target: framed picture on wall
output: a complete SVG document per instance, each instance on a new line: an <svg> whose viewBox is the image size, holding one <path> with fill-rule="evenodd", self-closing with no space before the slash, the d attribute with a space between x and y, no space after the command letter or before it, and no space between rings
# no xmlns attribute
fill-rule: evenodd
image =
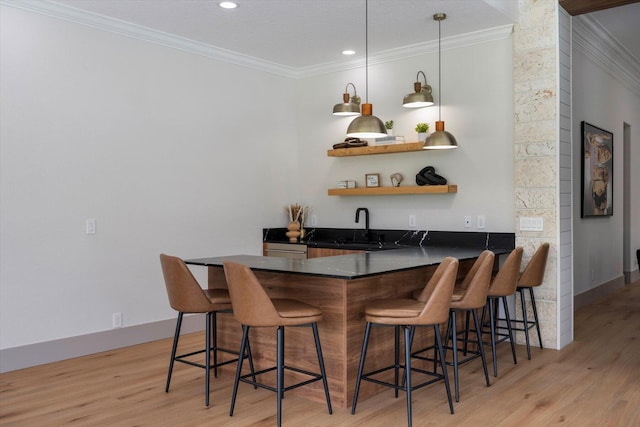
<svg viewBox="0 0 640 427"><path fill-rule="evenodd" d="M377 173L372 173L370 174L366 174L366 187L379 187L380 185L380 175Z"/></svg>
<svg viewBox="0 0 640 427"><path fill-rule="evenodd" d="M613 216L613 134L583 121L581 121L581 152L582 156L581 181L581 217L606 216Z"/></svg>

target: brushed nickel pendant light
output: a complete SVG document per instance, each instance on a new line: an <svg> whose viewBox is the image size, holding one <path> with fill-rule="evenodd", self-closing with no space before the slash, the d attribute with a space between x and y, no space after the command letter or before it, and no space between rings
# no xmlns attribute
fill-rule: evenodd
<svg viewBox="0 0 640 427"><path fill-rule="evenodd" d="M439 79L438 83L439 91L439 101L438 103L439 119L436 123L436 131L429 135L425 141L423 149L452 149L457 148L457 142L454 136L445 130L445 123L441 119L441 105L442 101L441 82L441 21L447 18L445 13L437 13L432 16L434 20L438 21L438 47Z"/></svg>
<svg viewBox="0 0 640 427"><path fill-rule="evenodd" d="M383 122L378 118L372 114L372 105L368 101L368 0L365 0L365 67L366 87L365 98L366 102L362 106L362 115L351 122L347 130L347 137L366 138L379 138L387 135L386 129Z"/></svg>
<svg viewBox="0 0 640 427"><path fill-rule="evenodd" d="M403 102L403 107L410 108L418 108L430 106L434 105L431 86L427 85L426 76L422 70L417 73L416 81L417 80L414 84L414 92L409 94L404 97ZM424 81L424 86L419 80L420 73L422 74Z"/></svg>
<svg viewBox="0 0 640 427"><path fill-rule="evenodd" d="M351 116L360 115L360 105L361 99L357 95L355 85L352 83L348 83L345 88L345 92L343 95L343 102L335 105L333 108L333 115L342 116ZM348 92L349 86L353 87L354 96L351 96Z"/></svg>

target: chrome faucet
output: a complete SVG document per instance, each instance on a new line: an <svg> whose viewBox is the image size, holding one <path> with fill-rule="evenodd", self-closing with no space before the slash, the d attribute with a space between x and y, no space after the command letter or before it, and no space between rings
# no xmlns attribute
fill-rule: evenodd
<svg viewBox="0 0 640 427"><path fill-rule="evenodd" d="M355 222L359 224L359 220L360 212L363 211L365 215L365 230L367 241L371 240L370 239L369 218L369 212L367 208L360 207L362 208L357 208L355 215Z"/></svg>

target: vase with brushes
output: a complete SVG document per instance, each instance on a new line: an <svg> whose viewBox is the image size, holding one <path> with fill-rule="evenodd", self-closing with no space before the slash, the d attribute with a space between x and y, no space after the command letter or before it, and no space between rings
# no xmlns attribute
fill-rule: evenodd
<svg viewBox="0 0 640 427"><path fill-rule="evenodd" d="M294 243L298 241L298 237L301 240L305 238L306 234L304 227L304 222L305 216L309 210L309 208L296 203L287 206L285 210L288 214L289 223L287 227L287 231L286 235L289 239L290 242Z"/></svg>

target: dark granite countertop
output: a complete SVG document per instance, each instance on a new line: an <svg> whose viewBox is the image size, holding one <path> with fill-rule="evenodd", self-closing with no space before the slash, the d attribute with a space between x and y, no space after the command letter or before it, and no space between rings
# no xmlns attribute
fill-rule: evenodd
<svg viewBox="0 0 640 427"><path fill-rule="evenodd" d="M362 228L357 229L343 228L312 228L306 230L306 237L296 244L305 244L309 247L374 251L408 248L442 246L446 247L477 248L491 249L498 248L508 248L513 249L515 245L515 234L500 232L460 232L428 230L403 230L371 229L368 236ZM263 230L263 242L270 243L290 243L285 234L287 228L268 228Z"/></svg>
<svg viewBox="0 0 640 427"><path fill-rule="evenodd" d="M242 263L255 270L288 273L346 279L354 279L439 264L445 257L452 256L460 260L476 258L485 248L433 246L435 247L418 247L362 253L328 257L307 259L294 259L245 255L236 255L186 260L186 264L221 267L226 260ZM512 248L492 248L496 255L509 253Z"/></svg>

